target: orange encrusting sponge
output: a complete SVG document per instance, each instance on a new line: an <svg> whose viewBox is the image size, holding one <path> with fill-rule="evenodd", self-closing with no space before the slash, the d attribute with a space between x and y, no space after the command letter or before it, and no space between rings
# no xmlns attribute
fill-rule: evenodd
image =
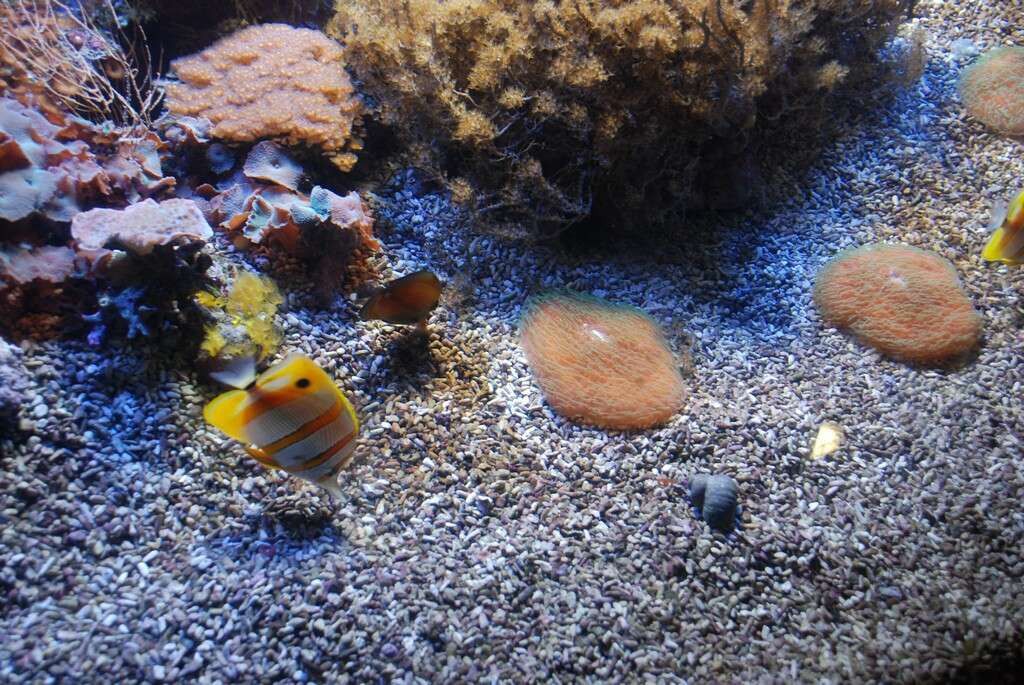
<svg viewBox="0 0 1024 685"><path fill-rule="evenodd" d="M598 298L560 290L537 297L527 304L520 322L521 344L532 372L547 401L558 414L570 419L607 429L641 429L664 423L678 411L684 398L683 382L672 352L659 326L643 312L630 306L614 304Z"/></svg>
<svg viewBox="0 0 1024 685"><path fill-rule="evenodd" d="M981 334L982 319L960 286L956 270L949 261L934 253L907 245L871 244L844 252L822 268L815 281L814 300L825 321L839 328L847 329L863 342L894 358L918 363L937 363L961 355L975 346Z"/></svg>
<svg viewBox="0 0 1024 685"><path fill-rule="evenodd" d="M351 151L359 148L359 143L352 135L353 125L361 113L361 105L345 70L341 46L319 31L280 24L265 24L248 27L229 35L201 52L172 62L172 69L181 81L166 84L167 106L171 114L207 118L213 123L212 134L217 138L233 142L251 142L266 138L275 139L290 145L303 144L320 148L341 169L347 171L356 160Z"/></svg>
<svg viewBox="0 0 1024 685"><path fill-rule="evenodd" d="M990 50L964 71L959 82L958 90L968 112L998 134L1013 136L1024 136L1024 47L1007 46Z"/></svg>

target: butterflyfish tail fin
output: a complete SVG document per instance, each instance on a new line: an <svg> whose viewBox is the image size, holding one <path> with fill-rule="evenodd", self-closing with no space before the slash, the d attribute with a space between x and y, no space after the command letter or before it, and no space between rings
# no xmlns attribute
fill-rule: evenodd
<svg viewBox="0 0 1024 685"><path fill-rule="evenodd" d="M203 415L206 422L216 427L233 439L246 442L245 431L246 425L242 420L241 409L249 394L242 390L233 390L222 394L212 400L204 409Z"/></svg>
<svg viewBox="0 0 1024 685"><path fill-rule="evenodd" d="M340 486L332 474L317 482L317 484L326 491L339 503L344 503L349 499L344 495Z"/></svg>

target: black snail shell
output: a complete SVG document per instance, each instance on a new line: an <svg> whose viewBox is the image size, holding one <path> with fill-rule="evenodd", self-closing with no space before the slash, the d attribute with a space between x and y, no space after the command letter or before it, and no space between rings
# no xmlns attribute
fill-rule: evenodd
<svg viewBox="0 0 1024 685"><path fill-rule="evenodd" d="M701 510L702 517L706 523L713 528L723 531L730 531L734 527L737 507L737 495L738 485L734 479L725 475L718 475L699 474L690 479L689 492L691 501L694 506Z"/></svg>

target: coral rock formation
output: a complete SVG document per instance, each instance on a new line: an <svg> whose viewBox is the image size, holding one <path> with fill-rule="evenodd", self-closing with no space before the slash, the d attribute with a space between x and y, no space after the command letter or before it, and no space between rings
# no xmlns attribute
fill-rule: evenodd
<svg viewBox="0 0 1024 685"><path fill-rule="evenodd" d="M62 333L66 320L65 311L70 303L80 299L81 294L74 288L67 288L80 273L74 251L67 247L43 245L30 248L10 247L0 251L0 327L16 336L51 337Z"/></svg>
<svg viewBox="0 0 1024 685"><path fill-rule="evenodd" d="M166 84L168 110L175 115L208 118L212 123L211 135L222 140L234 142L251 142L263 139L276 139L291 145L303 144L319 148L342 170L348 170L355 162L355 156L349 150L358 149L358 142L352 136L352 129L361 107L345 70L341 47L321 32L279 24L265 24L246 28L224 38L200 53L173 61L172 68L180 81Z"/></svg>
<svg viewBox="0 0 1024 685"><path fill-rule="evenodd" d="M245 176L235 175L230 186L209 200L207 215L212 223L229 232L240 247L266 243L275 245L311 263L314 278L323 289L325 297L347 272L366 266L362 257L380 247L373 235L374 221L369 209L358 193L353 191L343 196L316 185L308 195L277 185L260 184Z"/></svg>
<svg viewBox="0 0 1024 685"><path fill-rule="evenodd" d="M77 214L71 221L71 235L78 243L80 253L89 255L96 261L110 254L109 245L112 242L136 255L148 255L156 246L195 241L205 242L213 233L196 203L187 199L172 199L158 203L149 199L121 210L98 208Z"/></svg>
<svg viewBox="0 0 1024 685"><path fill-rule="evenodd" d="M557 292L535 298L527 305L521 320L521 343L532 372L549 404L563 417L604 428L617 429L640 429L663 423L680 409L684 394L683 382L673 355L659 326L643 312L630 306L614 304L597 298L569 292Z"/></svg>
<svg viewBox="0 0 1024 685"><path fill-rule="evenodd" d="M373 219L366 205L355 190L342 197L320 186L314 187L309 195L272 185L263 185L242 181L234 184L210 200L210 217L215 224L251 244L259 244L265 241L278 244L290 253L302 255L303 251L302 238L304 232L312 227L326 225L341 233L350 233L358 238L353 241L353 247L365 246L375 250L379 245L372 235Z"/></svg>
<svg viewBox="0 0 1024 685"><path fill-rule="evenodd" d="M154 244L146 254L125 252L101 263L100 273L104 287L100 290L95 311L83 317L92 326L87 338L91 344L98 345L111 336L122 334L129 339L144 337L175 350L189 349L200 341L205 315L195 297L199 291L210 287L211 279L207 272L213 264L211 257L203 251L204 243L195 239L182 243Z"/></svg>
<svg viewBox="0 0 1024 685"><path fill-rule="evenodd" d="M262 141L254 146L247 156L243 168L244 175L250 179L263 181L279 185L293 191L297 190L299 182L304 174L301 165L288 155L286 151L278 145L270 141Z"/></svg>
<svg viewBox="0 0 1024 685"><path fill-rule="evenodd" d="M41 246L30 249L18 248L8 251L0 252L0 282L16 285L26 285L36 281L52 284L61 284L75 273L75 252L69 248L61 246Z"/></svg>
<svg viewBox="0 0 1024 685"><path fill-rule="evenodd" d="M174 186L176 180L162 175L159 152L162 142L151 132L131 133L108 127L94 125L84 120L57 113L44 114L11 98L0 97L0 220L17 221L38 213L54 221L66 222L86 204L114 204L136 201Z"/></svg>
<svg viewBox="0 0 1024 685"><path fill-rule="evenodd" d="M963 73L959 85L960 95L969 113L994 131L1009 136L1024 136L1024 47L1003 47L989 51L983 55Z"/></svg>
<svg viewBox="0 0 1024 685"><path fill-rule="evenodd" d="M814 285L814 300L826 322L834 326L848 330L860 340L897 359L922 363L936 363L959 356L975 347L981 332L982 320L961 288L956 270L949 261L934 253L907 245L870 244L842 253L819 272Z"/></svg>
<svg viewBox="0 0 1024 685"><path fill-rule="evenodd" d="M781 121L793 126L822 126L827 95L841 82L866 76L879 46L892 35L914 0L667 0L608 0L589 2L527 2L520 0L347 0L336 2L336 14L326 31L345 43L345 57L385 123L395 126L414 152L415 162L448 182L455 196L491 225L525 237L546 237L589 215L632 229L656 221L670 226L682 219L687 199L702 194L700 186L716 175L728 180L732 188L714 193L730 200L756 172L748 167L759 140L752 132L761 121Z"/></svg>

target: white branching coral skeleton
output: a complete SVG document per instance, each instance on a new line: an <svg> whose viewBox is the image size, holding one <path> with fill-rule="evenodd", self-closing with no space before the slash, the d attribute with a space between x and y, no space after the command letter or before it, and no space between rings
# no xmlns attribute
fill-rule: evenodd
<svg viewBox="0 0 1024 685"><path fill-rule="evenodd" d="M5 28L0 33L0 63L16 73L13 81L25 81L30 87L42 90L65 109L96 121L111 121L119 126L151 128L164 95L153 74L153 63L144 32L136 25L132 36L121 28L122 22L111 0L97 0L96 12L109 16L109 24L114 27L112 35L98 27L93 14L78 10L57 0L9 0L0 7L0 17Z"/></svg>

